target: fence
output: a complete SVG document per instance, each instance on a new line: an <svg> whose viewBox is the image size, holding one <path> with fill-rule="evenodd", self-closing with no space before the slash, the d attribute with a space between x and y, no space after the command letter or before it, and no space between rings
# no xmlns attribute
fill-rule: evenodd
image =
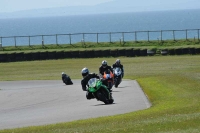
<svg viewBox="0 0 200 133"><path fill-rule="evenodd" d="M162 41L167 40L175 40L186 39L184 40L191 39L195 39L199 40L200 37L199 32L200 29L186 29L184 30L170 30L150 31L143 31L123 32L117 32L97 33L83 33L63 34L43 35L23 36L14 36L0 37L0 48L6 46L26 46L37 45L56 44L56 45L63 44L73 44L79 42L85 43L86 42L93 42L97 43L102 42L114 42L118 41L122 42L129 41L135 41L135 42L143 40L147 41L158 40Z"/></svg>

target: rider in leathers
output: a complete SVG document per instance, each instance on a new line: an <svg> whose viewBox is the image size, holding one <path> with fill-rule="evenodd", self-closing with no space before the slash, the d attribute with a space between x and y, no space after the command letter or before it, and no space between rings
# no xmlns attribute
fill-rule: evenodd
<svg viewBox="0 0 200 133"><path fill-rule="evenodd" d="M86 93L86 97L88 100L93 98L95 97L91 94L93 93L88 92L90 91L87 91L87 90L88 81L92 78L95 78L100 79L100 78L97 74L93 73L89 73L89 70L87 68L83 68L81 72L82 73L83 79L81 80L82 90L87 92Z"/></svg>
<svg viewBox="0 0 200 133"><path fill-rule="evenodd" d="M103 63L102 64L99 68L99 74L101 74L101 77L103 75L105 71L109 69L112 73L113 72L112 68L110 68L112 67L107 65L107 61L105 60L101 62Z"/></svg>
<svg viewBox="0 0 200 133"><path fill-rule="evenodd" d="M122 79L124 76L124 70L123 66L118 58L116 61L112 66L112 68L120 67L122 71Z"/></svg>

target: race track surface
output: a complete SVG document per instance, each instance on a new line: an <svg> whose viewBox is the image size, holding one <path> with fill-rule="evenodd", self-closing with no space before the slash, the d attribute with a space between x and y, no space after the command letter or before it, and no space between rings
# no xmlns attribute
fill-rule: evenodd
<svg viewBox="0 0 200 133"><path fill-rule="evenodd" d="M86 99L86 92L81 90L80 80L72 80L74 84L66 86L61 80L44 80L40 81L38 80L36 81L0 81L0 130L3 129L17 128L29 126L33 126L51 124L62 122L67 122L71 121L97 117L128 113L129 112L146 109L150 107L151 105L147 98L138 84L135 80L123 80L117 89L113 87L113 92L114 104L106 105L102 102L95 99L89 100Z"/></svg>

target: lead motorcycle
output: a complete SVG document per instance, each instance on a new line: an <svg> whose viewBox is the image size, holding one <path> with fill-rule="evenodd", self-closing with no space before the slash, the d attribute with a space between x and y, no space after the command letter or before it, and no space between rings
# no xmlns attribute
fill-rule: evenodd
<svg viewBox="0 0 200 133"><path fill-rule="evenodd" d="M114 100L110 92L106 86L102 84L102 81L96 78L91 78L88 82L88 91L91 92L96 99L101 101L105 103L106 104L111 104L115 101Z"/></svg>
<svg viewBox="0 0 200 133"><path fill-rule="evenodd" d="M122 80L122 71L120 67L117 67L113 69L114 73L114 85L116 89L121 82Z"/></svg>

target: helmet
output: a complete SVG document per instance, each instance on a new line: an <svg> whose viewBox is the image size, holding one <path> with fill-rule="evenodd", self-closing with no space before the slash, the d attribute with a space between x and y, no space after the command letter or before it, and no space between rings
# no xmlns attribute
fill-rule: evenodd
<svg viewBox="0 0 200 133"><path fill-rule="evenodd" d="M66 73L62 72L61 75L62 73L62 75Z"/></svg>
<svg viewBox="0 0 200 133"><path fill-rule="evenodd" d="M107 66L107 61L105 60L102 61L102 66L105 67Z"/></svg>
<svg viewBox="0 0 200 133"><path fill-rule="evenodd" d="M81 72L83 77L84 76L85 76L89 74L89 72L88 68L84 67L86 68L83 68Z"/></svg>
<svg viewBox="0 0 200 133"><path fill-rule="evenodd" d="M120 59L117 59L116 61L116 65L120 65Z"/></svg>

